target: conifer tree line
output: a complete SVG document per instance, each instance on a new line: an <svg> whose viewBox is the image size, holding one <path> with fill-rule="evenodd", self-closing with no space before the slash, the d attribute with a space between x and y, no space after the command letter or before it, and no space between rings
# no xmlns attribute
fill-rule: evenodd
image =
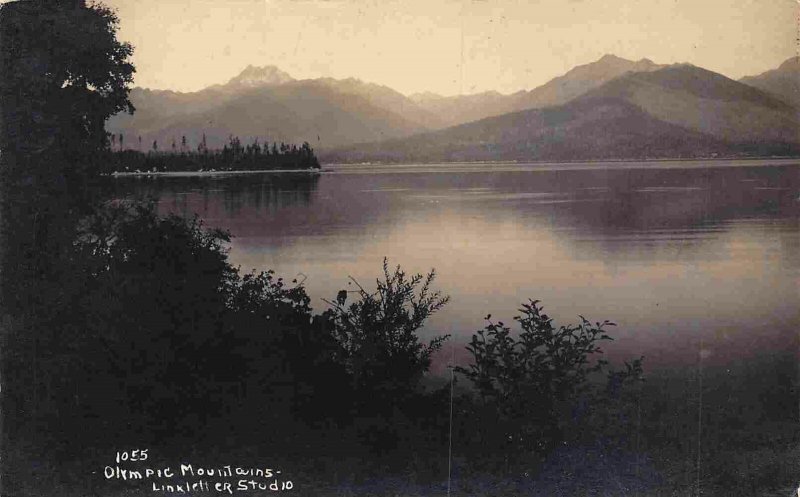
<svg viewBox="0 0 800 497"><path fill-rule="evenodd" d="M243 145L239 137L229 136L229 142L220 149L209 149L205 133L195 150L189 147L186 136L182 136L179 142L174 138L166 145L154 140L147 151L142 149L142 137L138 137L139 150L125 149L125 134L110 134L106 172L175 172L198 171L245 171L303 169L313 169L321 167L314 151L308 142L304 142L300 145L265 141L263 144L256 138L251 144Z"/></svg>

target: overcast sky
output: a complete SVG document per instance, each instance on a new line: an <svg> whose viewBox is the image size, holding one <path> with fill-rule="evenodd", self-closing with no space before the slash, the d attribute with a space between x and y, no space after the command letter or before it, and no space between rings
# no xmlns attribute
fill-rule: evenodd
<svg viewBox="0 0 800 497"><path fill-rule="evenodd" d="M105 0L118 10L121 20L120 38L135 45L136 86L191 91L228 80L248 65L276 65L296 78L351 77L387 85L406 94L423 91L450 94L495 90L505 93L533 88L579 64L588 63L608 53L635 60L647 57L658 63L688 62L736 78L769 70L796 53L798 0L306 0Z"/></svg>

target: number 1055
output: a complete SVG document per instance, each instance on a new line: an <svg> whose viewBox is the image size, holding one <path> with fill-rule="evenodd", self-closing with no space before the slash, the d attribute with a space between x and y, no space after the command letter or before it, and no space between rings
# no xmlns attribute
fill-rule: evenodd
<svg viewBox="0 0 800 497"><path fill-rule="evenodd" d="M148 457L147 453L149 449L136 449L138 450L124 451L121 452L119 451L116 452L116 462L119 463L127 461L145 461Z"/></svg>

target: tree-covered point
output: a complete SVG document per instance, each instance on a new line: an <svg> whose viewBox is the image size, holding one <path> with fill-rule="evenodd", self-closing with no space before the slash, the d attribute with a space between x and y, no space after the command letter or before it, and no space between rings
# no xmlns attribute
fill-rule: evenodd
<svg viewBox="0 0 800 497"><path fill-rule="evenodd" d="M221 149L212 150L207 147L205 136L195 150L189 150L185 135L179 143L174 139L169 146L160 145L157 141L153 141L148 151L124 149L125 134L110 134L111 149L107 153L107 158L103 172L107 173L144 172L234 171L257 171L315 169L321 167L314 152L308 141L300 145L273 142L261 144L257 139L247 145L243 145L238 137L230 137L229 143Z"/></svg>

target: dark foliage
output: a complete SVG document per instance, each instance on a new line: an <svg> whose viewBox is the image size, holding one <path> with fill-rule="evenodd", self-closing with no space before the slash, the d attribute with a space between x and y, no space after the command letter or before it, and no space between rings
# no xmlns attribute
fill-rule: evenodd
<svg viewBox="0 0 800 497"><path fill-rule="evenodd" d="M226 232L204 229L197 219L188 220L172 215L161 218L152 206L123 203L104 207L81 222L74 246L74 264L84 280L76 319L67 323L84 323L84 341L77 345L76 357L96 357L90 371L85 363L76 363L70 378L83 377L89 384L79 389L88 414L107 420L124 416L145 426L158 427L155 436L170 433L202 433L202 426L217 416L238 414L237 421L244 425L249 421L263 423L264 417L255 415L262 409L265 417L282 416L281 423L320 403L314 394L331 392L337 385L321 383L341 380L346 385L342 369L332 362L338 346L323 322L311 315L310 300L301 285L289 285L269 272L242 275L228 263L225 245L230 239Z"/></svg>
<svg viewBox="0 0 800 497"><path fill-rule="evenodd" d="M370 391L384 399L402 397L415 389L430 366L431 355L439 349L448 336L440 336L425 344L420 342L416 333L428 317L443 307L450 299L431 289L436 274L433 270L425 276L417 274L410 277L398 266L390 273L388 261L384 259L383 280L377 280L377 291L370 293L356 282L358 300L347 305L348 290L341 290L324 316L333 323L335 335L342 348L341 358L353 380L353 387L358 391Z"/></svg>
<svg viewBox="0 0 800 497"><path fill-rule="evenodd" d="M422 345L415 333L428 316L447 302L430 288L434 275L407 277L398 267L392 275L385 266L385 279L372 294L361 288L358 300L345 309L341 296L333 309L314 315L304 287L294 281L289 283L269 272L242 274L227 262L228 233L205 229L199 220L157 215L153 205L119 202L106 204L78 222L71 243L62 245L64 261L56 278L59 297L39 306L30 306L14 336L22 339L8 344L5 366L18 367L15 377L23 384L35 384L36 423L48 424L50 436L65 440L79 431L88 419L97 423L93 443L137 437L188 437L202 441L209 425L235 425L238 433L250 433L274 443L286 443L288 433L352 427L370 442L370 432L397 438L401 431L389 420L402 418L407 426L422 403L419 383L430 365L430 354L440 346L443 337ZM18 391L20 406L27 403Z"/></svg>
<svg viewBox="0 0 800 497"><path fill-rule="evenodd" d="M12 2L3 6L3 74L2 83L4 123L3 138L3 152L16 156L20 166L31 169L19 173L33 176L41 173L27 160L38 157L40 166L57 167L62 164L71 166L61 171L47 171L48 176L79 175L96 162L97 155L108 146L104 124L109 117L122 111L134 111L127 97L134 69L130 61L132 47L115 39L120 22L114 11L100 3L87 4L83 1L41 1Z"/></svg>
<svg viewBox="0 0 800 497"><path fill-rule="evenodd" d="M503 322L493 322L490 315L486 318L489 322L486 327L475 334L467 347L473 360L468 368L459 367L455 370L470 380L477 394L477 402L466 408L473 410L478 422L476 430L482 447L509 457L515 454L530 453L547 454L561 438L562 405L572 401L589 388L589 378L608 363L597 355L602 353L599 342L612 339L604 330L613 323L606 321L593 324L582 317L580 324L557 327L536 300L522 305L520 316L514 317L521 329L516 338ZM610 373L610 379L619 382L641 370L641 361L636 361L626 372Z"/></svg>
<svg viewBox="0 0 800 497"><path fill-rule="evenodd" d="M346 369L354 400L352 407L357 418L356 427L362 437L373 450L387 453L397 448L402 433L408 434L408 427L423 419L430 411L423 405L431 403L427 395L422 392L421 383L430 366L432 354L439 350L448 336L439 336L426 343L420 342L417 332L431 315L440 310L450 298L431 288L436 275L433 270L426 275L416 274L409 277L399 266L390 272L388 261L384 258L382 279L377 281L377 291L369 292L354 280L357 289L352 291L341 290L334 301L325 301L332 307L321 316L330 323L335 338L340 347L337 359ZM347 303L349 293L355 293L358 299L351 303Z"/></svg>
<svg viewBox="0 0 800 497"><path fill-rule="evenodd" d="M315 169L321 167L309 143L305 141L301 146L273 143L271 147L267 144L262 145L257 141L244 147L238 138L231 137L229 143L219 150L208 150L202 142L196 151L188 151L183 144L179 153L174 145L171 152L159 152L157 142L153 142L153 149L148 153L132 150L108 151L103 171L107 173L120 172L175 172L198 171L248 171L306 169Z"/></svg>
<svg viewBox="0 0 800 497"><path fill-rule="evenodd" d="M92 375L92 378L114 378L117 385L98 385L96 391L125 392L113 405L124 405L135 414L158 414L163 420L176 420L190 412L213 412L220 392L238 377L237 364L225 344L230 338L223 324L227 313L227 289L234 285L236 276L228 265L222 246L228 235L215 231L204 231L196 220L187 223L174 216L159 218L151 207L122 205L100 210L80 226L75 246L76 263L85 271L86 289L83 293L82 314L92 318L86 331L98 350L83 351L83 355L105 359L105 375Z"/></svg>

